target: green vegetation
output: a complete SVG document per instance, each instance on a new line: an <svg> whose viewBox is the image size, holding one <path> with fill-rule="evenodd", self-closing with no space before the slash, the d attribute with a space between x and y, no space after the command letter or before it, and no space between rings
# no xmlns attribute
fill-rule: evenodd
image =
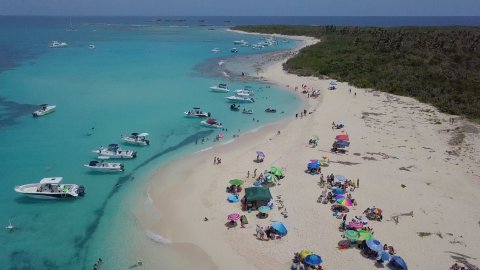
<svg viewBox="0 0 480 270"><path fill-rule="evenodd" d="M411 27L389 28L321 26L279 26L240 26L233 29L268 34L302 35L320 38L322 42L302 49L299 54L287 61L284 68L290 72L303 76L326 76L364 88L371 88L395 94L413 97L423 102L432 104L444 112L464 116L476 120L480 120L480 27Z"/></svg>

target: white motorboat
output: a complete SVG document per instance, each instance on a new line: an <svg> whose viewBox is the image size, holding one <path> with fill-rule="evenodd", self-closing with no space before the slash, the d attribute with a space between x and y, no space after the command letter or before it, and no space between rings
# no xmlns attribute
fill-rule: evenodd
<svg viewBox="0 0 480 270"><path fill-rule="evenodd" d="M104 172L123 172L124 170L124 165L121 163L109 163L101 161L97 161L93 160L95 161L90 161L89 164L85 164L84 166L95 171Z"/></svg>
<svg viewBox="0 0 480 270"><path fill-rule="evenodd" d="M32 113L33 117L39 117L50 113L55 111L56 107L56 105L41 104L40 107L41 107L40 109L35 111Z"/></svg>
<svg viewBox="0 0 480 270"><path fill-rule="evenodd" d="M227 84L221 83L216 86L212 86L210 87L211 91L216 92L223 92L225 93L230 91L227 86Z"/></svg>
<svg viewBox="0 0 480 270"><path fill-rule="evenodd" d="M68 46L68 44L66 42L52 41L49 46L51 48L63 48Z"/></svg>
<svg viewBox="0 0 480 270"><path fill-rule="evenodd" d="M188 117L209 117L211 116L210 112L205 112L201 111L201 109L196 107L186 112L184 112L185 116Z"/></svg>
<svg viewBox="0 0 480 270"><path fill-rule="evenodd" d="M251 103L255 102L253 98L244 96L240 96L236 95L234 96L226 97L226 98L229 102L236 103Z"/></svg>
<svg viewBox="0 0 480 270"><path fill-rule="evenodd" d="M235 94L241 96L252 96L254 95L254 91L248 86L247 86L243 89L238 89L234 91Z"/></svg>
<svg viewBox="0 0 480 270"><path fill-rule="evenodd" d="M136 151L126 150L124 150L120 149L118 144L111 144L107 147L101 147L97 150L91 151L95 153L96 153L100 156L107 156L111 159L130 159L135 158L137 154Z"/></svg>
<svg viewBox="0 0 480 270"><path fill-rule="evenodd" d="M201 124L208 127L217 128L223 128L223 125L217 121L217 120L213 118L209 118L208 120L201 121Z"/></svg>
<svg viewBox="0 0 480 270"><path fill-rule="evenodd" d="M220 52L220 49L218 48L213 48L211 51L211 52L216 53Z"/></svg>
<svg viewBox="0 0 480 270"><path fill-rule="evenodd" d="M231 51L231 53L238 53L238 49L237 48L233 48L229 51Z"/></svg>
<svg viewBox="0 0 480 270"><path fill-rule="evenodd" d="M50 177L41 179L39 183L28 184L15 187L15 191L33 198L50 199L55 199L76 198L80 196L84 196L85 192L85 187L74 184L61 184L63 177Z"/></svg>
<svg viewBox="0 0 480 270"><path fill-rule="evenodd" d="M89 47L89 49L95 49L96 48L94 44L90 44Z"/></svg>
<svg viewBox="0 0 480 270"><path fill-rule="evenodd" d="M254 113L252 109L248 109L248 110L244 108L242 112L242 113L247 114L253 114Z"/></svg>
<svg viewBox="0 0 480 270"><path fill-rule="evenodd" d="M134 132L136 133L131 133L131 135L121 135L121 140L125 142L130 144L137 145L145 146L149 145L149 140L146 138L150 135L147 133L138 133Z"/></svg>
<svg viewBox="0 0 480 270"><path fill-rule="evenodd" d="M246 42L246 41L242 39L243 40L237 40L232 43L236 45L248 44L248 42Z"/></svg>

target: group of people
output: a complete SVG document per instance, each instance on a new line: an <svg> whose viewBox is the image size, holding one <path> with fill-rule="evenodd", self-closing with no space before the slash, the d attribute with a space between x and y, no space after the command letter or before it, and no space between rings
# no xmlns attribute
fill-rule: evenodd
<svg viewBox="0 0 480 270"><path fill-rule="evenodd" d="M221 158L220 157L216 157L215 155L214 159L214 163L212 164L217 165L221 164Z"/></svg>
<svg viewBox="0 0 480 270"><path fill-rule="evenodd" d="M291 266L290 269L293 270L323 270L325 269L321 266L320 265L316 267L308 265L309 264L304 263L304 262L301 256L297 251L294 255L293 261Z"/></svg>
<svg viewBox="0 0 480 270"><path fill-rule="evenodd" d="M461 266L457 263L456 263L450 267L450 270L477 270L477 268L462 266Z"/></svg>
<svg viewBox="0 0 480 270"><path fill-rule="evenodd" d="M273 227L269 226L268 226L265 228L258 225L256 225L256 235L257 239L262 240L266 240L266 241L270 240L281 239L281 235L277 233L277 232Z"/></svg>

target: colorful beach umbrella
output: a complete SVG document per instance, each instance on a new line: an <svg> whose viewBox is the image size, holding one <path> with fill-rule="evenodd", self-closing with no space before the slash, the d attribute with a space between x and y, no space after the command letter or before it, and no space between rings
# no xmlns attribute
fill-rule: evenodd
<svg viewBox="0 0 480 270"><path fill-rule="evenodd" d="M347 197L342 196L336 199L337 203L339 203L341 205L348 206L352 206L353 204L351 200Z"/></svg>
<svg viewBox="0 0 480 270"><path fill-rule="evenodd" d="M228 220L233 221L238 221L240 218L240 214L236 213L232 213L228 215L227 218Z"/></svg>
<svg viewBox="0 0 480 270"><path fill-rule="evenodd" d="M349 227L357 230L363 228L364 224L360 222L354 221L350 221L348 225Z"/></svg>
<svg viewBox="0 0 480 270"><path fill-rule="evenodd" d="M283 236L287 234L288 232L288 231L286 227L282 222L274 221L271 223L271 227L281 235Z"/></svg>
<svg viewBox="0 0 480 270"><path fill-rule="evenodd" d="M366 244L369 249L378 253L381 253L379 252L383 251L383 247L379 240L373 239L368 239L367 241L366 239Z"/></svg>
<svg viewBox="0 0 480 270"><path fill-rule="evenodd" d="M354 241L358 239L359 237L359 233L357 231L353 230L346 230L344 233L345 238L346 238L351 241Z"/></svg>
<svg viewBox="0 0 480 270"><path fill-rule="evenodd" d="M309 250L304 249L304 251L303 249L300 253L300 257L303 259L304 259L309 255L313 254L314 253Z"/></svg>
<svg viewBox="0 0 480 270"><path fill-rule="evenodd" d="M264 176L264 180L267 182L272 183L276 183L278 180L277 176L276 176L272 174L267 174Z"/></svg>
<svg viewBox="0 0 480 270"><path fill-rule="evenodd" d="M359 239L357 240L363 241L361 240L366 240L374 238L373 234L369 232L368 232L365 230L360 230L358 231L359 235Z"/></svg>
<svg viewBox="0 0 480 270"><path fill-rule="evenodd" d="M320 256L315 254L311 254L307 256L306 256L304 260L305 263L312 266L318 266L323 262Z"/></svg>
<svg viewBox="0 0 480 270"><path fill-rule="evenodd" d="M235 185L240 186L244 184L244 181L240 179L233 179L228 182L232 185Z"/></svg>
<svg viewBox="0 0 480 270"><path fill-rule="evenodd" d="M261 213L266 214L270 212L271 210L271 208L267 206L262 206L258 208L258 211Z"/></svg>
<svg viewBox="0 0 480 270"><path fill-rule="evenodd" d="M256 151L257 156L263 158L265 157L265 154L261 151Z"/></svg>
<svg viewBox="0 0 480 270"><path fill-rule="evenodd" d="M402 257L398 256L392 256L391 261L390 259L390 264L398 269L408 270L407 264L406 263L403 259Z"/></svg>
<svg viewBox="0 0 480 270"><path fill-rule="evenodd" d="M284 176L284 174L282 170L280 168L276 167L272 166L274 167L271 167L270 172L275 175L275 176L280 177Z"/></svg>

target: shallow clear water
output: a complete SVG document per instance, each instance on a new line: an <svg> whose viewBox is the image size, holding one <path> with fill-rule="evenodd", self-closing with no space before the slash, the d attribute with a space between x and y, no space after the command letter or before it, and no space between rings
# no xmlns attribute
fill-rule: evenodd
<svg viewBox="0 0 480 270"><path fill-rule="evenodd" d="M0 44L12 52L0 73L0 167L3 190L0 194L0 224L7 225L9 218L17 228L12 234L0 229L1 254L0 269L90 269L99 256L105 260L104 269L125 269L138 259L130 252L145 242L134 240L138 238L147 239L137 226L132 214L132 196L138 196L140 187L156 167L170 159L214 145L212 139L220 132L226 133L224 141L232 138L233 134L244 132L290 115L302 104L292 93L257 82L232 81L214 74L207 76L201 71L203 65L209 62L216 63L218 59L231 57L232 40L243 39L254 43L259 37L241 35L218 28L215 32L202 27L174 27L154 24L147 21L125 23L120 19L102 22L98 19L75 20L76 32L65 32L68 20L60 18L1 18L0 31ZM110 143L120 143L120 135L133 132L150 132L151 145L147 147L120 145L125 149L138 150L138 159L124 161L126 170L123 174L109 175L90 172L82 166L95 158L92 150ZM66 201L45 201L26 198L15 193L13 186L36 182L50 176L64 176L64 182L85 185L87 194L84 198ZM243 105L256 111L253 116L230 111L224 98L229 94L213 93L207 88L222 81L228 83L231 89L242 88L245 84L252 85L257 91L255 104ZM212 130L199 125L200 120L183 118L183 112L195 106L200 106L222 122L229 131ZM41 118L32 118L30 114L41 103L57 104L57 111ZM47 48L50 40L66 41L70 46L60 49ZM292 41L267 48L261 52L292 48L296 44ZM273 105L285 113L267 114L262 110ZM257 53L251 48L240 49L239 55ZM215 55L210 50L216 46L223 50ZM88 44L95 44L96 49L89 49ZM203 137L210 139L202 144ZM151 241L151 246L160 244Z"/></svg>

